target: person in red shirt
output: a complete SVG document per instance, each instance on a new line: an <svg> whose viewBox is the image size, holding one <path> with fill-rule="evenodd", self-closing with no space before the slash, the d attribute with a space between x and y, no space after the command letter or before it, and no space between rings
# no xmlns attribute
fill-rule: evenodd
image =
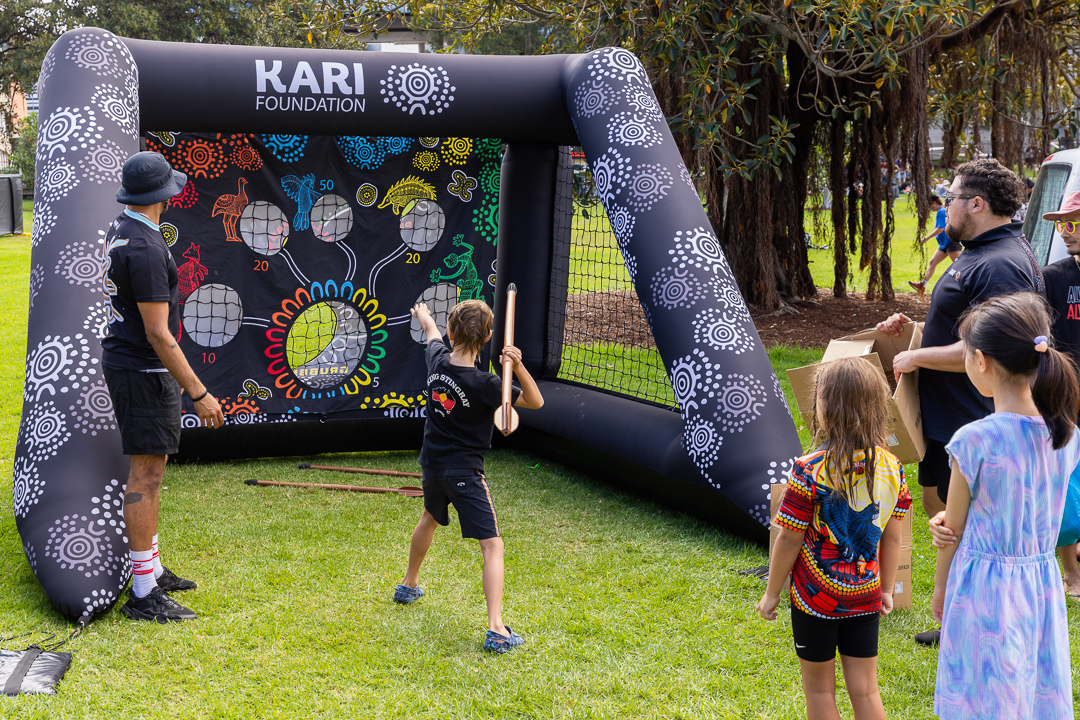
<svg viewBox="0 0 1080 720"><path fill-rule="evenodd" d="M775 521L782 529L773 549L767 588L756 609L765 620L775 620L783 583L790 577L792 632L802 676L808 719L838 717L835 695L835 655L840 652L846 686L856 718L885 718L877 682L876 667L879 617L892 611L894 584L901 544L901 521L912 505L900 461L884 447L888 416L889 388L882 373L861 358L849 358L822 364L815 378L815 440L826 439L815 451L796 461Z"/></svg>

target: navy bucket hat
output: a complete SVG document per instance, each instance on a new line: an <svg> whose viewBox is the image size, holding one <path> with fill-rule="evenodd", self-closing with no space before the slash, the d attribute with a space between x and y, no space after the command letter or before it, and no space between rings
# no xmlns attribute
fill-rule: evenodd
<svg viewBox="0 0 1080 720"><path fill-rule="evenodd" d="M119 203L138 206L154 205L178 194L182 191L187 181L187 176L183 173L173 170L161 153L143 151L132 155L125 163L122 170L122 185L116 194L116 199Z"/></svg>

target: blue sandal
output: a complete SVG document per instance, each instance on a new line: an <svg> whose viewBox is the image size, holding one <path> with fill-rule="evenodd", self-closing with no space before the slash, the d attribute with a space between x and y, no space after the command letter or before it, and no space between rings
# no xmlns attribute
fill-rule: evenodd
<svg viewBox="0 0 1080 720"><path fill-rule="evenodd" d="M401 604L409 604L416 601L425 594L421 587L411 588L400 583L395 589L393 597L394 601Z"/></svg>
<svg viewBox="0 0 1080 720"><path fill-rule="evenodd" d="M486 650L501 654L509 651L514 648L524 644L524 639L510 628L510 626L505 626L509 635L502 635L491 630L487 631L483 647Z"/></svg>

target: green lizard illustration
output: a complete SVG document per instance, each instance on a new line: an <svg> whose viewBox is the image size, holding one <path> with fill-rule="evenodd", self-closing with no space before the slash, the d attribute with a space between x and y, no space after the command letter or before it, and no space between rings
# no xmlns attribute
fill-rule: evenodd
<svg viewBox="0 0 1080 720"><path fill-rule="evenodd" d="M438 267L431 272L431 281L435 283L457 278L457 283L460 293L459 301L480 298L484 281L478 280L476 268L472 261L473 246L464 241L464 234L459 234L453 238L453 246L464 248L461 253L452 253L444 259L444 264L451 270L455 270L450 274L444 274Z"/></svg>

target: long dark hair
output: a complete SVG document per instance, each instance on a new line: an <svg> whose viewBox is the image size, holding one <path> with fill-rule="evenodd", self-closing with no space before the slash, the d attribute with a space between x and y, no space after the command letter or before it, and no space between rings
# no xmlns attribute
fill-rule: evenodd
<svg viewBox="0 0 1080 720"><path fill-rule="evenodd" d="M816 443L828 438L824 459L826 476L830 478L834 491L850 504L856 493L854 456L860 449L864 454L864 470L867 489L872 499L877 447L884 443L888 421L888 406L889 388L881 371L862 358L846 358L822 364L815 374L815 395L812 428Z"/></svg>
<svg viewBox="0 0 1080 720"><path fill-rule="evenodd" d="M1026 292L994 297L970 309L962 316L959 331L968 353L979 350L1010 375L1027 378L1031 388L1032 397L1049 430L1054 449L1062 448L1071 437L1080 405L1080 388L1077 381L1077 367L1070 357L1050 346L1044 353L1037 350L1035 338L1045 336L1052 345L1049 310L1044 299L1038 294Z"/></svg>

